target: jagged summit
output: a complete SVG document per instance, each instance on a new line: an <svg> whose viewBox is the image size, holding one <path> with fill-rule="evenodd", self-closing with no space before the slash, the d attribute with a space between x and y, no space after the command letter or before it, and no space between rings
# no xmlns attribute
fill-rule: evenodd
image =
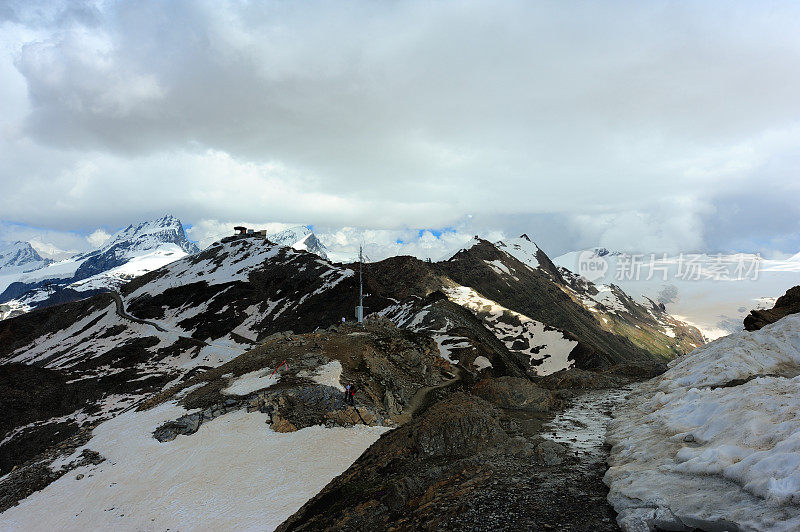
<svg viewBox="0 0 800 532"><path fill-rule="evenodd" d="M499 241L495 244L498 248L508 253L532 268L538 268L540 265L540 259L539 255L542 253L539 247L529 238L527 234L522 234L520 237Z"/></svg>
<svg viewBox="0 0 800 532"><path fill-rule="evenodd" d="M142 222L136 225L132 224L114 234L100 249L101 253L115 248L128 251L148 250L163 243L173 243L189 254L197 253L200 249L187 239L181 220L169 214L159 219ZM91 255L97 252L92 252L84 255Z"/></svg>
<svg viewBox="0 0 800 532"><path fill-rule="evenodd" d="M187 239L182 223L178 218L168 214L160 218L131 225L117 232L101 248L57 262L45 262L44 267L25 269L15 276L9 276L0 288L0 303L8 303L17 310L23 311L86 297L98 292L117 288L129 280L185 256L199 252L198 247Z"/></svg>
<svg viewBox="0 0 800 532"><path fill-rule="evenodd" d="M267 234L266 238L271 241L279 245L290 247L294 249L307 251L326 259L328 258L327 249L311 230L306 226L295 226L279 232Z"/></svg>
<svg viewBox="0 0 800 532"><path fill-rule="evenodd" d="M46 266L54 261L45 259L33 248L29 242L15 241L15 242L0 244L0 274L13 270L16 271L31 271Z"/></svg>

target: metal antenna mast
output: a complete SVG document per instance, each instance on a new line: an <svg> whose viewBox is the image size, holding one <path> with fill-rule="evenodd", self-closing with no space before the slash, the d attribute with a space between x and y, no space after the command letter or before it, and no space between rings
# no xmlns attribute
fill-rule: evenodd
<svg viewBox="0 0 800 532"><path fill-rule="evenodd" d="M356 310L357 317L359 325L363 323L363 283L362 278L363 260L363 256L362 247L360 244L359 251L359 304Z"/></svg>

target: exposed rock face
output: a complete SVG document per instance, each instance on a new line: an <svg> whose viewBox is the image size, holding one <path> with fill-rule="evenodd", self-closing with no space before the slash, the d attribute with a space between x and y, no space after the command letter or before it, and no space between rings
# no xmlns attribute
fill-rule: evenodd
<svg viewBox="0 0 800 532"><path fill-rule="evenodd" d="M496 409L486 402L474 397L459 394L452 398L436 404L416 423L411 424L408 433L411 454L429 457L469 456L498 444L509 438L498 423ZM457 416L453 415L454 410L458 412Z"/></svg>
<svg viewBox="0 0 800 532"><path fill-rule="evenodd" d="M587 371L576 368L555 373L535 380L537 385L550 390L575 389L592 389L611 388L619 386L627 382L627 380L617 375Z"/></svg>
<svg viewBox="0 0 800 532"><path fill-rule="evenodd" d="M181 435L192 435L203 424L235 410L259 411L269 415L272 431L289 432L316 425L338 426L369 425L395 426L395 419L409 404L416 392L425 387L439 384L446 379L446 364L435 351L435 344L427 337L396 328L389 320L368 320L363 327L344 326L324 333L300 335L278 335L269 342L217 368L211 369L155 396L140 407L149 408L165 400L179 398L179 403L190 410L199 410L163 424L152 435L161 442L170 441ZM279 381L241 396L227 395L223 390L240 376L261 370L269 372L284 361L288 364L278 373ZM355 387L355 406L346 404L343 391L327 381L321 383L317 374L326 368L332 372L330 378L339 383L349 382ZM181 391L192 387L190 391L183 396Z"/></svg>
<svg viewBox="0 0 800 532"><path fill-rule="evenodd" d="M773 323L788 315L800 312L800 286L796 286L791 288L782 296L777 301L772 309L762 310L751 310L749 315L744 320L744 326L745 330L752 331L760 329L766 325Z"/></svg>
<svg viewBox="0 0 800 532"><path fill-rule="evenodd" d="M538 268L532 268L486 241L480 240L470 248L459 252L447 261L435 264L440 272L461 285L471 287L486 297L506 307L547 325L569 333L578 343L575 353L570 355L570 359L579 361L583 369L608 368L620 364L651 365L663 359L661 355L635 344L625 334L616 334L605 329L592 313L570 297L564 289L564 281L559 272L546 261L543 253L537 255ZM502 264L509 273L497 273L498 264Z"/></svg>
<svg viewBox="0 0 800 532"><path fill-rule="evenodd" d="M474 393L496 405L509 409L535 411L547 411L556 404L556 400L550 392L537 386L527 379L508 376L504 376L494 379L488 379L478 382L474 388Z"/></svg>
<svg viewBox="0 0 800 532"><path fill-rule="evenodd" d="M479 468L468 459L505 443L510 439L498 422L498 411L494 406L480 399L459 393L431 407L422 417L387 434L377 442L346 472L332 481L325 489L277 530L320 530L377 528L384 529L392 521L401 527L415 523L414 510L432 503L438 496L446 491L449 481L463 481Z"/></svg>
<svg viewBox="0 0 800 532"><path fill-rule="evenodd" d="M515 417L508 418L508 411L473 395L455 391L405 425L385 434L351 466L279 527L279 531L298 530L537 530L549 528L567 530L616 530L613 512L604 499L607 493L601 481L602 471L582 472L575 457L564 445L544 439L535 432L520 431L514 419L529 413L514 410Z"/></svg>

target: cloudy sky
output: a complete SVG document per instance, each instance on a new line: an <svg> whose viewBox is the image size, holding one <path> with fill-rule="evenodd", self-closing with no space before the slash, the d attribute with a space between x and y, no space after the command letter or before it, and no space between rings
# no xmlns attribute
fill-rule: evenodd
<svg viewBox="0 0 800 532"><path fill-rule="evenodd" d="M631 251L741 251L794 254L800 249L800 5L786 2L384 2L70 1L0 0L0 240L24 239L63 249L84 249L102 243L104 235L130 223L173 213L191 227L190 235L199 241L233 221L301 223L350 244L361 238L393 246L455 245L468 236L528 233L550 254L596 245Z"/></svg>

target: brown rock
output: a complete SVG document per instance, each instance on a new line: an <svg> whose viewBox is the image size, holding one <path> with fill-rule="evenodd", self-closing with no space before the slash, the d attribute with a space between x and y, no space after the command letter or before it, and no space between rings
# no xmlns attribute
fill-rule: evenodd
<svg viewBox="0 0 800 532"><path fill-rule="evenodd" d="M274 414L272 418L272 422L271 426L273 431L281 433L293 432L297 430L296 426L284 418L277 414Z"/></svg>
<svg viewBox="0 0 800 532"><path fill-rule="evenodd" d="M503 408L533 411L547 411L556 404L556 400L550 392L537 386L529 380L517 377L504 376L494 379L486 379L478 382L473 389L475 394Z"/></svg>
<svg viewBox="0 0 800 532"><path fill-rule="evenodd" d="M748 316L744 318L744 326L745 330L752 331L760 329L766 325L773 323L788 315L800 312L800 286L796 286L791 288L782 296L777 300L775 305L772 309L762 310L752 310Z"/></svg>

